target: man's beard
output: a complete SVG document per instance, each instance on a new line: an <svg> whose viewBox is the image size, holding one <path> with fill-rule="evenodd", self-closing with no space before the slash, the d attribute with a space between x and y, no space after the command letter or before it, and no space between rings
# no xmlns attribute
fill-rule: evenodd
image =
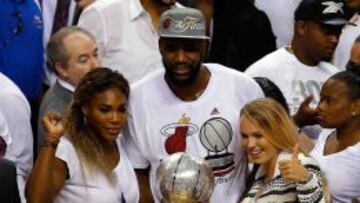
<svg viewBox="0 0 360 203"><path fill-rule="evenodd" d="M190 74L188 78L184 80L179 80L181 79L176 78L175 73L172 72L173 68L163 60L163 64L165 68L165 79L166 77L168 81L175 85L181 86L193 84L196 80L199 74L200 68L201 68L202 60L200 60L195 64L193 64L189 65L191 70Z"/></svg>

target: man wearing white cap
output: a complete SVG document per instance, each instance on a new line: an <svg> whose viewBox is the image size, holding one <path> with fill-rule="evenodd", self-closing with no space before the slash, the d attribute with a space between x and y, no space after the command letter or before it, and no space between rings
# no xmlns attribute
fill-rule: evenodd
<svg viewBox="0 0 360 203"><path fill-rule="evenodd" d="M178 152L185 152L205 159L212 168L215 179L215 189L209 202L237 202L244 190L247 165L246 157L239 143L239 112L244 104L252 100L264 96L261 90L254 80L242 73L218 64L203 64L202 62L207 52L208 38L205 33L205 25L204 18L201 12L195 9L186 8L170 9L162 14L160 22L160 36L159 45L163 63L159 70L155 71L132 85L129 103L129 115L128 126L124 134L127 140L130 159L136 169L143 169L137 171L141 187L140 191L143 196L148 175L154 201L159 203L163 199L155 183L155 172L162 160L169 155ZM200 183L193 189L201 187ZM145 170L150 169L149 173ZM181 194L173 194L177 196Z"/></svg>

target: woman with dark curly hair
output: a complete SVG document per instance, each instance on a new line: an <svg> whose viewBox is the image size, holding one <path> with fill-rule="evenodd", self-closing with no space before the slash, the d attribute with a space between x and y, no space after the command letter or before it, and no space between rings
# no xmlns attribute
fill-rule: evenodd
<svg viewBox="0 0 360 203"><path fill-rule="evenodd" d="M74 94L74 100L68 113L63 123L58 113L50 112L44 116L43 122L47 135L27 184L26 193L28 202L33 203L39 202L43 203L50 202L63 203L68 202L75 203L79 202L93 203L104 202L108 203L129 202L138 202L139 197L137 180L132 167L122 146L122 137L119 136L127 120L126 104L129 96L129 85L127 81L122 75L107 68L99 68L88 73L79 84Z"/></svg>

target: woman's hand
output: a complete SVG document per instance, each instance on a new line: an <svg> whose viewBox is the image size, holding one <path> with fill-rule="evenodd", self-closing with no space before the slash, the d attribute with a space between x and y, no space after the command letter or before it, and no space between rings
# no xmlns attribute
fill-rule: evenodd
<svg viewBox="0 0 360 203"><path fill-rule="evenodd" d="M311 174L307 171L298 158L299 150L299 144L296 144L293 148L292 155L292 159L290 160L284 160L279 162L279 167L280 173L282 177L292 181L301 182L307 182Z"/></svg>
<svg viewBox="0 0 360 203"><path fill-rule="evenodd" d="M57 158L55 154L60 137L64 134L64 128L61 121L62 119L60 114L56 112L47 112L42 119L43 126L47 134L44 138L44 142L41 149L39 153L36 161L28 179L25 192L28 203L36 203L53 202L59 191L64 187L66 179L69 175L67 170L67 166L65 162Z"/></svg>
<svg viewBox="0 0 360 203"><path fill-rule="evenodd" d="M62 116L57 112L47 112L44 116L42 120L44 128L47 133L47 135L45 138L46 141L58 141L60 137L64 134L64 128L62 122Z"/></svg>

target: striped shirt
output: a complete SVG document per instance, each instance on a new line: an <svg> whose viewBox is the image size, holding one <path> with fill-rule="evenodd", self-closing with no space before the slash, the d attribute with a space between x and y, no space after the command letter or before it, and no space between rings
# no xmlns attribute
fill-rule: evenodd
<svg viewBox="0 0 360 203"><path fill-rule="evenodd" d="M291 159L292 154L285 152L281 152L278 157L278 158L273 177L270 181L266 182L264 181L265 177L265 171L261 165L256 175L254 183L250 190L246 195L242 203L254 203L252 202L261 203L281 203L289 202L312 203L325 202L323 195L322 182L322 178L320 169L317 163L313 158L300 154L298 158L311 175L311 177L308 181L304 182L298 182L290 181L280 176L280 171L278 165L279 161L283 160L287 160Z"/></svg>

